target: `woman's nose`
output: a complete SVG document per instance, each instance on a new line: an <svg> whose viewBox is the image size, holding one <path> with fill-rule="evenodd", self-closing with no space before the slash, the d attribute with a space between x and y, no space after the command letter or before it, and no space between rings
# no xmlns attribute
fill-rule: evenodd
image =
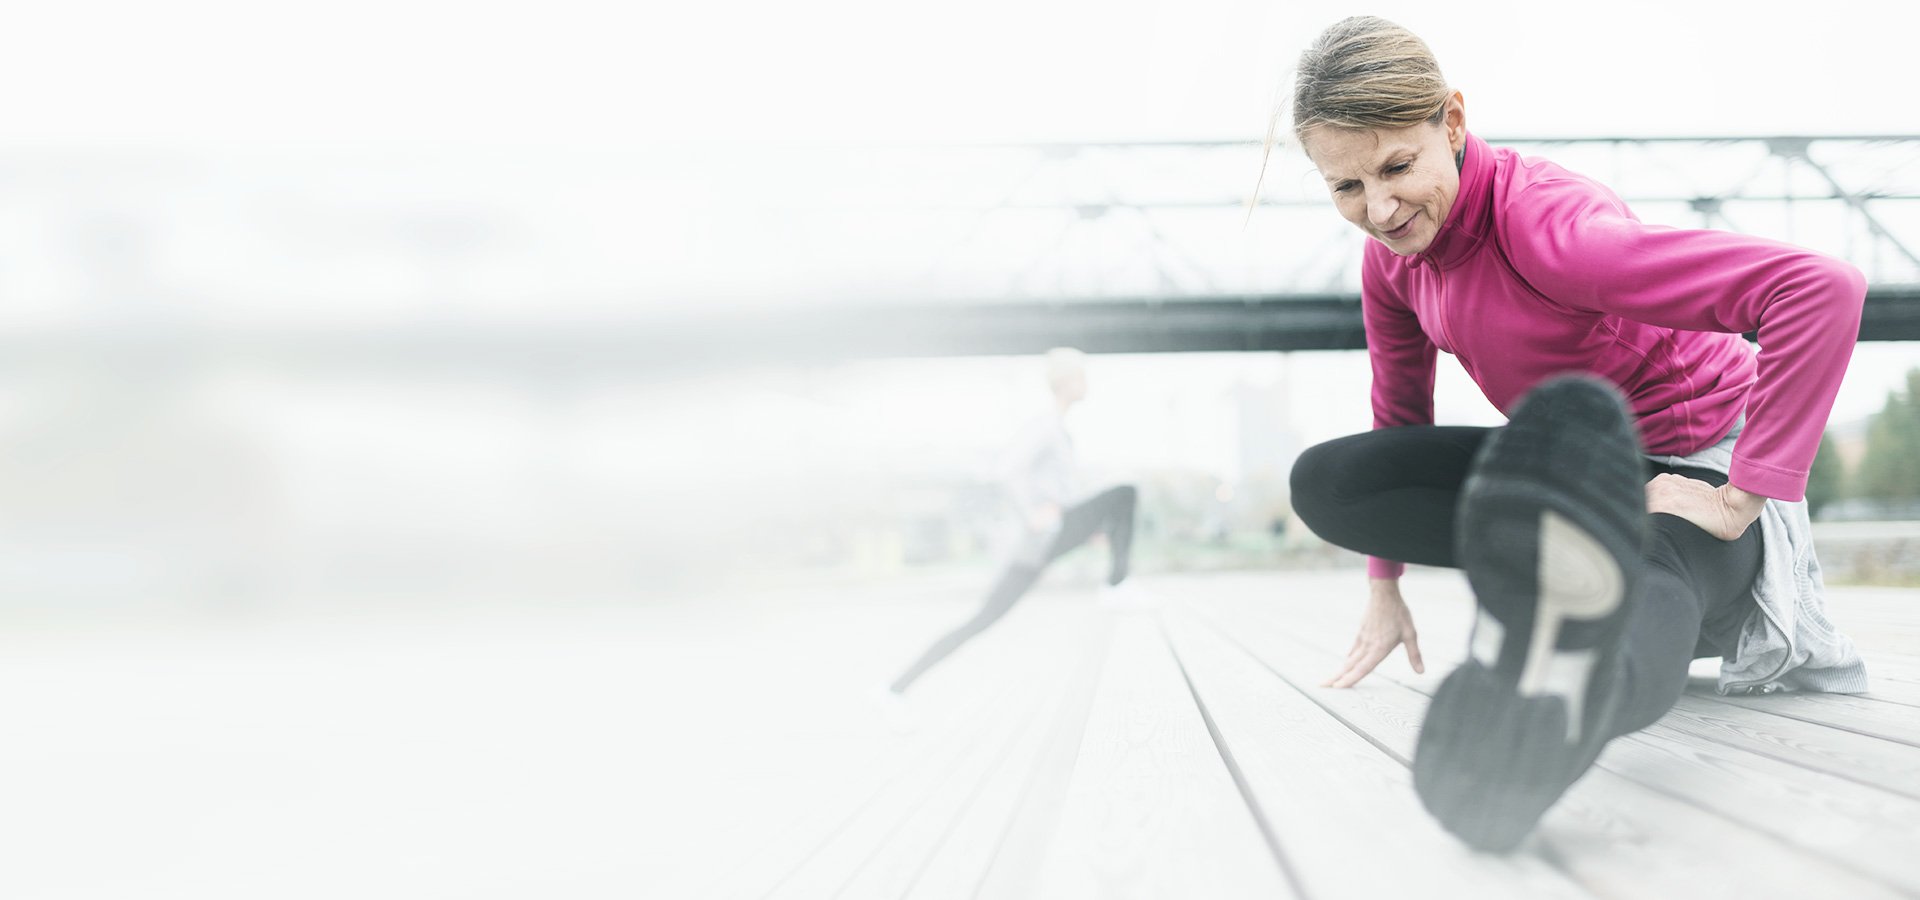
<svg viewBox="0 0 1920 900"><path fill-rule="evenodd" d="M1383 229L1391 227L1395 224L1394 219L1400 204L1391 194L1383 191L1369 194L1367 209L1369 220L1375 226Z"/></svg>

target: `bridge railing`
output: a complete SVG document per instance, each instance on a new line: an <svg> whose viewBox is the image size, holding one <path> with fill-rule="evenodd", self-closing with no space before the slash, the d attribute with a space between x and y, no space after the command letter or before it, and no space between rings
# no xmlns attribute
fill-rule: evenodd
<svg viewBox="0 0 1920 900"><path fill-rule="evenodd" d="M816 252L866 274L865 286L904 299L1037 300L1134 296L1301 295L1357 291L1360 235L1333 211L1323 183L1296 147L1224 142L1018 144L955 148L869 148L853 153L860 187L843 189L835 178L818 179L819 192L784 210L821 226L806 229ZM1489 141L1553 161L1606 183L1650 223L1744 231L1796 243L1850 260L1879 285L1920 283L1920 135L1750 136L1746 137L1528 137ZM889 247L889 258L860 260L860 252Z"/></svg>

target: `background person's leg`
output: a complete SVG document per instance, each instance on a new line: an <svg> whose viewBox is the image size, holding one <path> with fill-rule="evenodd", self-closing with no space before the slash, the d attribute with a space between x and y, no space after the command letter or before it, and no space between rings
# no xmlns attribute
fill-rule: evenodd
<svg viewBox="0 0 1920 900"><path fill-rule="evenodd" d="M998 620L1038 581L1046 565L1083 543L1095 533L1104 529L1108 536L1112 557L1108 584L1117 584L1126 577L1137 496L1136 489L1129 485L1114 487L1062 511L1060 529L1037 566L1009 565L1001 574L982 608L969 620L934 642L920 658L892 683L892 691L901 693L926 671Z"/></svg>
<svg viewBox="0 0 1920 900"><path fill-rule="evenodd" d="M1048 556L1049 560L1078 546L1094 534L1102 531L1106 534L1111 556L1107 584L1116 586L1128 575L1138 491L1130 484L1110 488L1063 511L1060 534Z"/></svg>
<svg viewBox="0 0 1920 900"><path fill-rule="evenodd" d="M1492 429L1466 426L1409 426L1374 430L1309 447L1297 460L1291 474L1291 505L1315 534L1335 545L1385 559L1454 568L1454 523L1460 488L1474 456Z"/></svg>
<svg viewBox="0 0 1920 900"><path fill-rule="evenodd" d="M924 673L1003 616L1039 579L1042 569L1034 566L1011 565L1003 570L982 607L968 620L937 640L891 684L894 693L902 693Z"/></svg>

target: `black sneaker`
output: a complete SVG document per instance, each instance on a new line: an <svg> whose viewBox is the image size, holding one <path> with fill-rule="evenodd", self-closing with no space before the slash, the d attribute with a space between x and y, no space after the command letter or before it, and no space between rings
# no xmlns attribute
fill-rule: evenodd
<svg viewBox="0 0 1920 900"><path fill-rule="evenodd" d="M1456 526L1456 559L1467 574L1479 604L1469 658L1436 691L1419 737L1413 767L1415 787L1429 811L1466 843L1483 850L1508 850L1520 842L1542 815L1591 765L1610 736L1605 728L1617 698L1620 636L1638 572L1646 526L1643 464L1631 415L1612 385L1589 376L1561 376L1530 391L1505 428L1494 433L1476 457L1465 482Z"/></svg>

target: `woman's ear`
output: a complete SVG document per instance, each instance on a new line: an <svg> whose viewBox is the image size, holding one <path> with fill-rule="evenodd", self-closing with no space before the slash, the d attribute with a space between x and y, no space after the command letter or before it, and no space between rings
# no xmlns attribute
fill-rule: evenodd
<svg viewBox="0 0 1920 900"><path fill-rule="evenodd" d="M1466 138L1466 124L1463 95L1458 91L1454 91L1448 99L1445 111L1444 122L1450 149L1456 156L1464 150Z"/></svg>

